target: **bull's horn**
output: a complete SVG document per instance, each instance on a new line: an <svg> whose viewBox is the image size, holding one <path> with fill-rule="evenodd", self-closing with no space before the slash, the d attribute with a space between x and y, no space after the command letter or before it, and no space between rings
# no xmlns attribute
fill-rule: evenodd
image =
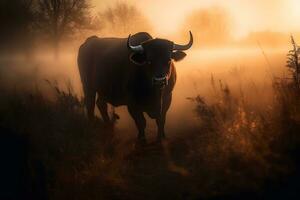
<svg viewBox="0 0 300 200"><path fill-rule="evenodd" d="M129 34L127 41L127 45L128 49L129 49L134 52L137 52L142 53L144 50L142 45L132 46L130 43L131 34L130 36Z"/></svg>
<svg viewBox="0 0 300 200"><path fill-rule="evenodd" d="M190 40L188 44L184 45L174 44L173 49L174 50L182 50L180 51L188 50L193 44L193 36L191 31L189 31L190 36Z"/></svg>

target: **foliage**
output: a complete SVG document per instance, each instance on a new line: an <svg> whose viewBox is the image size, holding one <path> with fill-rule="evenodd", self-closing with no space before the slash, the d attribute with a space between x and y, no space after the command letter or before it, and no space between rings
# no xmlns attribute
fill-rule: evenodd
<svg viewBox="0 0 300 200"><path fill-rule="evenodd" d="M231 94L229 87L220 83L218 88L212 76L212 85L215 100L213 103L205 101L204 97L199 96L188 99L195 103L195 110L199 120L200 130L199 135L194 135L190 142L194 151L192 159L195 163L199 163L199 168L204 169L208 168L208 166L202 167L204 157L209 166L214 169L217 177L224 181L229 181L219 189L225 192L234 191L238 182L240 191L248 192L254 194L259 192L262 197L267 199L279 196L284 196L286 191L293 192L293 187L298 183L293 179L299 179L299 174L291 169L299 168L299 160L296 155L299 153L300 135L299 137L300 125L300 114L299 90L292 85L285 78L273 80L273 101L261 109L252 106L243 96L235 97ZM230 177L236 181L231 182L226 179ZM273 190L274 186L281 188L274 192ZM234 195L229 198L240 198ZM288 186L282 183L290 182Z"/></svg>
<svg viewBox="0 0 300 200"><path fill-rule="evenodd" d="M195 109L196 119L189 119L195 124L191 127L178 120L178 127L168 129L170 137L164 142L151 142L143 146L135 142L135 130L125 131L119 131L117 126L113 129L107 126L99 119L93 122L88 121L83 104L83 100L75 94L69 83L64 91L55 82L46 81L52 90L45 96L38 88L29 92L10 90L0 87L0 126L14 130L17 135L28 137L30 150L28 161L29 174L32 178L31 182L46 188L48 199L277 199L291 198L292 194L298 196L299 169L300 163L299 157L300 131L300 92L287 80L282 78L273 83L273 92L269 102L262 103L262 97L257 92L250 95L259 97L256 103L250 102L245 96L242 88L238 94L234 93L232 82L216 81L215 76L211 76L211 82L212 98L201 93L197 96L189 99L191 104ZM229 73L236 79L245 71L235 69ZM269 89L264 87L262 93ZM198 84L203 80L198 79ZM246 79L241 78L244 83ZM45 180L40 182L36 180Z"/></svg>
<svg viewBox="0 0 300 200"><path fill-rule="evenodd" d="M230 15L226 11L226 10L220 7L212 7L210 8L194 10L186 17L183 27L182 34L186 35L186 30L191 30L195 36L195 39L200 38L198 39L202 41L195 40L195 44L201 44L203 47L203 44L217 46L226 44L231 38L231 25L232 27Z"/></svg>
<svg viewBox="0 0 300 200"><path fill-rule="evenodd" d="M90 14L90 7L89 0L5 0L0 2L0 23L1 27L4 27L0 34L1 36L1 43L7 44L9 48L20 47L20 44L26 47L32 48L34 40L38 38L49 39L55 48L55 53L58 54L59 43L64 39L78 35L79 31L85 30L93 28L92 24L93 20Z"/></svg>
<svg viewBox="0 0 300 200"><path fill-rule="evenodd" d="M274 191L273 187L285 177L289 182L289 177L294 175L293 169L298 166L295 155L298 155L300 138L297 134L300 130L299 121L300 105L298 100L300 95L288 85L283 83L274 85L274 101L267 105L262 110L250 105L243 96L234 96L229 85L221 81L217 83L212 75L211 81L215 102L210 102L199 96L190 99L194 104L197 117L197 126L178 132L177 136L161 143L151 143L141 147L132 140L124 141L119 140L116 132L103 124L101 120L89 122L86 116L82 100L74 94L72 87L68 84L66 90L61 90L55 82L47 81L54 95L54 99L48 99L38 90L28 93L1 90L0 107L0 126L13 128L17 133L28 137L30 142L30 152L29 167L32 171L37 167L35 163L40 163L46 174L44 186L50 199L101 199L165 199L169 197L173 199L222 198L226 197L239 199L239 195L252 194L248 197L254 199L260 196L267 198L278 195L282 190ZM34 181L37 176L41 176L38 171L32 174Z"/></svg>
<svg viewBox="0 0 300 200"><path fill-rule="evenodd" d="M149 31L151 28L148 21L147 20L143 14L138 9L138 8L125 2L117 2L113 7L109 7L105 10L98 13L98 18L99 24L102 24L101 28L113 34L126 35L140 31Z"/></svg>
<svg viewBox="0 0 300 200"><path fill-rule="evenodd" d="M293 36L291 36L291 40L292 48L289 52L287 56L287 66L289 69L291 73L292 77L294 81L295 86L298 88L300 88L300 67L299 60L300 48L295 41Z"/></svg>
<svg viewBox="0 0 300 200"><path fill-rule="evenodd" d="M95 178L89 173L93 164L97 159L97 170L103 170L110 171L109 166L110 162L111 146L114 142L114 138L110 128L104 126L103 122L99 119L94 122L89 122L85 114L83 103L83 99L78 98L70 85L66 91L60 89L55 82L51 82L47 80L47 82L52 89L53 101L46 97L38 89L30 93L18 91L8 91L1 87L0 102L0 128L4 127L13 130L16 134L15 138L27 138L29 147L28 160L28 170L25 174L30 177L28 181L28 186L29 190L34 190L35 181L40 180L37 193L45 190L49 199L65 199L66 191L72 187L80 192L85 183ZM102 174L99 183L107 184L105 175ZM0 135L2 140L4 135ZM99 193L103 190L99 188Z"/></svg>
<svg viewBox="0 0 300 200"><path fill-rule="evenodd" d="M28 45L27 42L31 41L30 35L31 33L32 22L34 18L34 14L33 10L34 4L34 0L1 0L0 5L0 24L1 28L0 37L1 48L9 49L15 46L22 49Z"/></svg>
<svg viewBox="0 0 300 200"><path fill-rule="evenodd" d="M65 37L75 34L77 30L89 28L90 23L91 19L89 11L90 6L87 0L38 0L37 6L35 11L36 17L36 22L35 24L38 28L43 33L49 36L53 42L55 50L56 51L58 50L58 46L61 40Z"/></svg>

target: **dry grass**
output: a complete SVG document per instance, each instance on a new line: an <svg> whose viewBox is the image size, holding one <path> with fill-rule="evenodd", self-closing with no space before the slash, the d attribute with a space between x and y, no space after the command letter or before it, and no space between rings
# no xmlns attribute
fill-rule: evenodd
<svg viewBox="0 0 300 200"><path fill-rule="evenodd" d="M228 84L223 81L217 81L213 75L210 83L211 91L210 96L205 93L205 99L200 93L197 97L189 98L195 108L196 122L193 127L183 127L179 130L174 130L174 136L161 143L149 143L143 147L134 140L125 140L120 135L128 133L120 132L117 127L108 127L99 119L93 122L89 122L86 117L82 99L76 96L69 83L64 91L54 82L48 81L49 94L37 89L22 91L0 88L0 126L16 138L25 138L24 142L29 147L25 163L27 184L25 193L31 199L219 199L255 199L260 198L267 199L295 197L299 196L297 190L297 180L300 176L297 170L300 165L298 158L299 148L300 113L299 90L285 79L274 79L272 91L266 90L259 91L254 83L249 83L253 89L249 92L239 86L238 93ZM269 94L268 101L253 101L254 94L262 100ZM244 72L233 71L235 77ZM7 148L8 156L13 148Z"/></svg>

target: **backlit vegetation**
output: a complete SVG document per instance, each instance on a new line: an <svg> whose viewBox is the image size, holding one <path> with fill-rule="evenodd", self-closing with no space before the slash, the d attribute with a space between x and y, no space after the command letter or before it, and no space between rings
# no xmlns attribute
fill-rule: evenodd
<svg viewBox="0 0 300 200"><path fill-rule="evenodd" d="M212 198L229 199L245 197L254 199L259 197L270 198L292 194L299 175L296 170L299 165L298 156L300 138L298 134L300 129L299 122L299 89L295 86L294 74L288 79L285 77L272 79L273 87L267 89L249 82L243 82L244 85L250 84L254 91L241 87L234 88L229 80L225 81L219 80L216 75L211 75L210 92L188 99L194 107L196 119L194 127L183 127L179 130L171 130L176 133L174 137L170 137L162 143L149 142L146 146L137 145L134 138L127 140L122 139L122 135L129 133L119 131L117 126L107 126L99 119L93 122L89 122L86 117L82 99L75 94L70 84L63 90L54 82L46 80L46 84L50 89L46 94L37 87L27 92L10 89L1 88L0 109L0 125L7 130L11 130L17 137L25 138L29 144L28 159L26 163L29 176L25 179L29 182L29 195L40 195L36 199L46 196L52 199L183 199ZM235 76L241 76L244 71L236 69L229 72ZM258 101L252 101L249 95L260 97ZM267 101L263 101L264 95L270 95Z"/></svg>

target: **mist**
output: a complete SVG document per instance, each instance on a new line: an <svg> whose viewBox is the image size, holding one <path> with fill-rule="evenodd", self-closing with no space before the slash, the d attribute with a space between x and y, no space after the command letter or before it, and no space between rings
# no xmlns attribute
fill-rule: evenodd
<svg viewBox="0 0 300 200"><path fill-rule="evenodd" d="M235 33L237 20L231 10L222 4L215 6L216 3L205 3L197 8L198 3L185 4L190 6L194 5L192 10L183 13L183 20L176 25L177 30L169 34L159 34L162 32L159 27L161 19L153 19L154 14L150 19L148 14L156 9L156 2L151 6L145 1L146 9L141 12L142 1L135 6L134 1L130 2L123 1L114 3L103 2L103 4L87 4L84 8L87 12L84 16L89 19L88 26L83 26L79 29L75 29L62 35L58 43L52 40L50 36L46 36L43 30L37 32L27 29L27 35L15 35L19 40L11 38L10 52L6 51L3 45L1 60L1 82L5 87L20 90L31 90L37 88L47 96L51 98L51 90L46 80L54 81L59 87L66 88L69 83L80 98L83 97L82 88L77 66L77 54L79 46L91 35L96 35L100 37L126 37L130 34L140 31L149 31L154 37L164 37L178 43L187 42L188 30L192 30L195 40L194 46L188 53L187 59L176 64L178 75L178 80L174 95L174 99L168 116L167 125L168 130L175 130L183 125L193 126L195 115L192 104L187 98L201 94L208 99L212 99L211 77L228 85L238 97L240 89L245 91L245 96L258 106L265 105L252 98L254 84L257 90L267 91L262 94L261 100L265 103L269 102L272 92L272 77L289 73L286 69L281 67L285 65L285 56L289 47L289 36L284 29L282 32L259 32L260 28L257 28L257 32L250 32L243 37L237 39ZM135 132L134 124L127 112L126 108L115 108L121 117L116 126L123 132ZM149 131L149 136L154 138L155 124L150 122ZM128 138L128 134L120 134L123 138ZM29 34L33 34L31 41L27 38ZM129 138L134 138L136 134L132 133ZM180 7L181 3L177 3L176 10ZM29 22L23 21L25 27ZM162 3L162 7L168 3ZM96 111L99 118L99 112ZM77 33L72 35L69 33Z"/></svg>
<svg viewBox="0 0 300 200"><path fill-rule="evenodd" d="M240 89L245 91L245 96L258 106L265 105L251 98L254 86L257 90L265 90L261 99L265 104L270 100L272 92L272 77L288 73L286 69L282 68L285 64L285 56L289 46L289 36L284 31L280 33L274 32L252 32L244 37L237 39L234 32L236 24L232 11L223 5L208 4L184 13L184 18L175 32L168 34L160 34L159 19L148 18L149 12L156 8L144 3L147 8L144 13L139 9L141 2L136 6L131 2L124 2L113 3L103 2L103 5L93 4L85 7L91 10L85 16L91 20L88 27L84 27L80 30L73 30L77 33L72 36L68 34L64 35L59 42L59 51L57 56L56 47L51 38L45 37L44 32L34 32L34 36L31 40L32 44L27 44L26 35L16 36L26 41L23 46L22 42L11 43L12 49L8 55L4 47L1 59L1 82L5 87L20 90L31 90L37 88L49 98L53 95L46 80L54 81L59 87L66 88L70 83L78 97L83 98L82 88L77 66L77 55L78 49L88 36L95 35L102 37L126 37L130 34L140 31L149 31L154 38L166 36L171 40L178 43L186 43L188 30L192 30L195 40L194 46L188 53L187 59L176 64L178 75L178 80L174 95L174 99L168 115L167 130L175 130L183 125L193 127L195 115L192 104L187 98L201 94L208 99L213 99L211 81L212 76L217 80L229 85L238 97ZM133 122L130 118L125 107L115 108L121 118L116 125L120 132L133 133L129 134L120 134L121 137L133 139L135 127ZM149 122L149 137L155 138L155 122ZM182 4L175 4L179 7ZM99 118L99 112L96 111Z"/></svg>
<svg viewBox="0 0 300 200"><path fill-rule="evenodd" d="M194 0L140 1L133 0L127 1L63 0L60 9L55 9L47 4L48 0L37 1L33 0L13 1L6 0L0 3L0 25L5 31L0 32L0 127L5 130L17 140L10 149L27 153L22 181L31 183L26 194L33 199L159 199L225 199L239 199L250 194L249 198L265 197L269 199L277 195L281 197L294 192L294 188L281 182L294 184L293 177L299 177L297 156L299 143L299 85L298 60L300 36L297 20L300 16L295 7L300 4L295 0L261 1L198 1ZM149 32L153 38L162 38L181 44L188 42L190 30L194 37L193 47L187 51L184 60L176 62L177 80L166 122L166 140L157 143L157 127L155 121L146 116L147 124L146 133L147 143L143 146L137 140L137 129L125 106L115 107L108 105L111 118L115 112L121 117L110 125L105 124L97 108L95 121L88 121L81 81L78 69L77 58L79 48L89 36L127 38L130 33ZM4 193L10 197L24 193L19 192ZM9 174L3 182L14 181ZM8 167L0 172L10 171ZM283 189L277 190L278 184ZM7 157L20 158L14 155Z"/></svg>

